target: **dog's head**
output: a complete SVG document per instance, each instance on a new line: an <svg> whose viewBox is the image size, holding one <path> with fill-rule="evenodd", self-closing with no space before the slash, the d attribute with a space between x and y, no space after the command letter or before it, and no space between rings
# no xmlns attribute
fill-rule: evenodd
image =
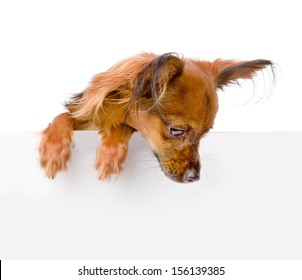
<svg viewBox="0 0 302 280"><path fill-rule="evenodd" d="M164 173L172 179L178 182L187 183L197 181L200 176L200 162L198 150L200 139L212 128L218 108L218 101L216 91L231 83L235 82L239 79L251 79L255 72L273 64L269 60L235 61L217 60L212 62L183 59L173 54L166 54L157 58L147 65L136 79L130 104L132 112L129 117L128 123L143 134L152 147Z"/></svg>

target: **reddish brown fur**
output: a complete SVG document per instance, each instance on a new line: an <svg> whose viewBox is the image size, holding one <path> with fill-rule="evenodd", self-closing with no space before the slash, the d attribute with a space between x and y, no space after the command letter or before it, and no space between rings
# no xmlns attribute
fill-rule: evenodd
<svg viewBox="0 0 302 280"><path fill-rule="evenodd" d="M257 71L273 64L267 60L242 61L218 60L211 62L188 59L182 59L173 54L167 54L160 56L145 53L122 61L105 72L95 76L86 91L67 104L68 113L64 113L56 117L48 128L44 130L40 146L40 162L48 177L54 178L58 171L66 170L70 155L70 147L73 137L73 130L80 129L94 129L100 131L102 135L102 140L97 151L95 164L100 180L109 179L111 175L120 173L127 154L129 139L134 131L139 131L148 140L156 155L165 174L172 179L179 182L192 182L199 179L200 167L198 148L200 139L213 125L215 116L218 109L217 90L241 78L246 79L252 78Z"/></svg>

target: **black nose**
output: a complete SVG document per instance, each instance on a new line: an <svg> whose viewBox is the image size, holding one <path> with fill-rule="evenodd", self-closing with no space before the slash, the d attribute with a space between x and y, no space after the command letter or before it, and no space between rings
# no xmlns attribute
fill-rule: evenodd
<svg viewBox="0 0 302 280"><path fill-rule="evenodd" d="M195 169L196 168L192 168L188 170L187 170L184 177L184 182L186 183L190 183L198 181L200 177L199 173L200 172Z"/></svg>

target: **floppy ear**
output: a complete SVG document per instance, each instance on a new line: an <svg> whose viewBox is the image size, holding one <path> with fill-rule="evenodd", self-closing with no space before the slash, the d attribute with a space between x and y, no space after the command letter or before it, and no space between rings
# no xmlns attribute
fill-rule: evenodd
<svg viewBox="0 0 302 280"><path fill-rule="evenodd" d="M270 66L273 72L273 63L269 60L265 60L261 59L249 61L240 61L224 60L218 59L213 62L211 66L212 66L212 73L214 74L214 78L217 86L217 88L223 89L223 87L233 83L236 83L238 79L252 79L256 72Z"/></svg>
<svg viewBox="0 0 302 280"><path fill-rule="evenodd" d="M142 97L146 97L148 99L152 98L154 103L159 101L163 95L167 86L175 77L180 75L183 69L184 65L184 61L175 54L171 53L167 53L157 58L147 65L145 67L141 73L138 76L135 81L131 98L132 103Z"/></svg>

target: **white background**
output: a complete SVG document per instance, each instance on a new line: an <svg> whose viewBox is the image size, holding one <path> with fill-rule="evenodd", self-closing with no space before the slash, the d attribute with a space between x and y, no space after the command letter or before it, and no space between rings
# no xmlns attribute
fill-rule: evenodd
<svg viewBox="0 0 302 280"><path fill-rule="evenodd" d="M107 69L121 59L144 51L157 53L178 52L188 57L210 60L218 58L247 60L261 58L270 59L277 63L277 78L273 95L265 102L255 106L256 101L265 93L271 82L269 78L256 82L256 96L247 105L243 106L254 93L253 83L243 84L242 88L233 86L220 94L220 109L216 122L215 129L221 131L266 130L302 130L302 96L300 84L302 58L301 54L302 42L300 38L302 22L299 1L240 1L236 0L222 1L215 0L207 1L178 0L168 1L93 1L65 0L41 1L1 0L0 5L0 81L1 89L0 131L40 131L58 114L64 110L62 104L71 94L81 92L88 84L92 76Z"/></svg>
<svg viewBox="0 0 302 280"><path fill-rule="evenodd" d="M43 178L37 158L38 135L23 133L40 131L58 114L64 110L62 104L71 94L83 91L94 74L105 70L122 58L145 51L163 53L172 51L182 53L188 57L210 60L218 58L237 59L271 59L277 63L277 80L272 96L263 103L255 104L270 85L270 78L256 80L256 97L244 105L254 93L253 83L243 83L243 87L232 87L220 93L220 108L214 131L251 131L302 130L302 121L300 77L302 43L300 38L302 22L299 1L110 1L5 1L0 1L0 73L1 107L0 111L1 149L0 165L2 172L0 203L1 233L0 258L75 259L87 258L188 259L301 259L301 178L300 174L301 134L228 134L210 133L201 146L203 173L200 182L186 186L174 183L163 176L146 143L137 134L132 141L125 171L117 180L109 183L98 182L92 165L98 141L96 133L76 134L77 145L67 174L61 174L54 182Z"/></svg>
<svg viewBox="0 0 302 280"><path fill-rule="evenodd" d="M96 179L96 172L93 167L95 152L98 142L97 132L80 131L75 134L76 147L72 151L72 159L67 173L62 173L54 180L44 179L37 158L38 135L22 133L10 133L4 136L0 134L0 170L6 171L1 174L0 199L0 259L109 259L113 260L150 259L186 259L237 260L272 259L276 260L289 259L302 259L302 225L301 221L302 205L301 148L302 132L272 133L210 133L202 141L200 150L202 165L201 180L192 184L178 184L164 176L146 141L137 133L131 138L128 157L121 175L110 182L101 182Z"/></svg>

